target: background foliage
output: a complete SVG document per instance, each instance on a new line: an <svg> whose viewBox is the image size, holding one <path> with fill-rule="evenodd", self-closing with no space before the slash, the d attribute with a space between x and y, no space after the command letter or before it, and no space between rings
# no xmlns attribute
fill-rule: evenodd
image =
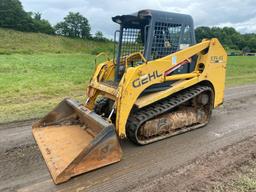
<svg viewBox="0 0 256 192"><path fill-rule="evenodd" d="M256 34L241 34L231 27L226 27L222 28L218 27L198 27L196 30L196 36L197 42L200 42L202 39L207 38L209 39L214 37L218 38L227 50L232 49L236 50L240 50L244 52L256 52Z"/></svg>
<svg viewBox="0 0 256 192"><path fill-rule="evenodd" d="M53 34L75 38L90 39L92 40L105 42L110 40L105 38L101 31L97 31L94 36L91 33L91 28L88 19L79 13L70 12L62 21L58 23L53 27L47 20L43 19L41 13L33 13L24 11L21 2L18 0L0 0L0 27L4 28L8 28L20 31L31 32L37 32L49 34ZM237 31L231 27L226 27L222 28L218 27L207 27L204 26L196 28L196 36L197 42L201 42L202 39L207 38L218 38L224 46L229 52L234 52L238 51L238 54L252 52L256 52L256 34L253 33L249 34L242 34Z"/></svg>
<svg viewBox="0 0 256 192"><path fill-rule="evenodd" d="M83 39L87 38L87 39L91 37L90 30L91 32L91 28L87 19L77 12L77 13L70 12L64 19L64 21L60 22L54 27L55 29L56 34L70 37L77 38L83 38Z"/></svg>
<svg viewBox="0 0 256 192"><path fill-rule="evenodd" d="M50 24L47 20L42 19L40 14L34 14L29 12L25 12L20 1L18 0L0 0L0 27L7 28L9 28L21 31L32 32L39 32L43 33L52 34L54 33L54 30Z"/></svg>

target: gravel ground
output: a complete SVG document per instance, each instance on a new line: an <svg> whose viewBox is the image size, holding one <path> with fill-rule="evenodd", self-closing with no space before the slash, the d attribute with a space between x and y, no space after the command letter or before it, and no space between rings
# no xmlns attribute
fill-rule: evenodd
<svg viewBox="0 0 256 192"><path fill-rule="evenodd" d="M51 179L46 166L34 141L31 132L31 122L18 122L10 124L4 124L0 125L0 191L18 191L22 192L29 191L125 191L208 191L215 190L215 186L221 186L222 181L227 182L239 173L239 168L248 161L254 161L256 145L255 143L256 127L256 85L248 85L246 86L231 88L226 91L225 105L214 111L213 116L209 124L204 128L190 132L143 147L138 147L125 140L120 143L124 152L123 160L119 163L76 177L68 182L58 186L54 185Z"/></svg>

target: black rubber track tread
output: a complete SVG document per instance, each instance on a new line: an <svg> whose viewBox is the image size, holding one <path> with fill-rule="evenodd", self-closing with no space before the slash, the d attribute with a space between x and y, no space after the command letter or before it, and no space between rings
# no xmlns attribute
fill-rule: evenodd
<svg viewBox="0 0 256 192"><path fill-rule="evenodd" d="M126 128L126 134L129 140L130 140L134 143L140 145L145 145L138 141L136 135L138 130L142 124L151 119L157 116L169 111L174 108L190 100L200 94L206 91L212 91L211 87L200 85L196 85L181 91L170 96L157 102L143 108L137 111L130 115L127 121Z"/></svg>

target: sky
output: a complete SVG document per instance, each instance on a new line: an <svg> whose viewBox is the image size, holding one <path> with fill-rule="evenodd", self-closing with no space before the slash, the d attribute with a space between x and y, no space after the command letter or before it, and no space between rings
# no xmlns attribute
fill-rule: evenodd
<svg viewBox="0 0 256 192"><path fill-rule="evenodd" d="M189 14L194 18L195 26L232 26L242 33L256 33L256 0L178 0L21 0L23 6L26 11L40 12L45 19L49 20L52 25L55 25L57 22L62 21L65 16L70 12L79 12L88 19L92 29L92 35L97 31L102 31L106 37L113 37L114 31L118 28L117 24L113 23L111 19L113 16L133 13L142 9L153 9L172 12Z"/></svg>

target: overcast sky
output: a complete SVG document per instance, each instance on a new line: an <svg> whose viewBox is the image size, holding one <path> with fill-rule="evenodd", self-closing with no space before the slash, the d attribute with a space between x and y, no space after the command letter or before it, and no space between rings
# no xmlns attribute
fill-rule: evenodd
<svg viewBox="0 0 256 192"><path fill-rule="evenodd" d="M106 36L110 37L112 36L117 25L112 22L111 17L116 15L133 13L141 9L154 9L180 13L184 13L192 15L196 26L232 26L242 33L248 33L252 32L256 33L256 0L177 0L21 0L22 3L26 11L39 12L43 14L43 18L48 19L53 25L62 20L70 11L75 12L79 12L88 19L92 28L92 34L96 31L102 31Z"/></svg>

